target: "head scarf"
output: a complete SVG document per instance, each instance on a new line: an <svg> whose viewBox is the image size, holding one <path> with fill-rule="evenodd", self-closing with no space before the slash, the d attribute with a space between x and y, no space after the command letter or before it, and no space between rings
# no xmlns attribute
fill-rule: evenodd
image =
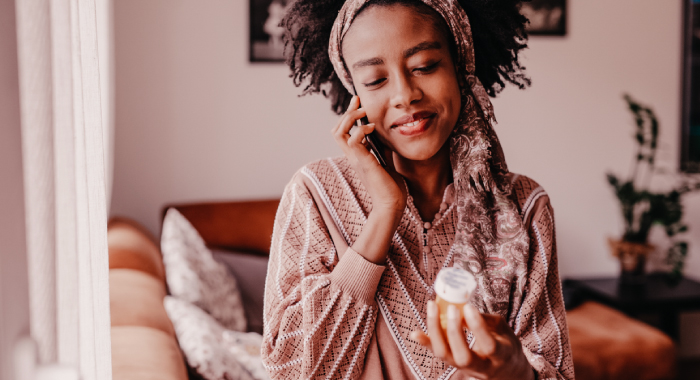
<svg viewBox="0 0 700 380"><path fill-rule="evenodd" d="M478 287L471 301L480 311L506 316L514 303L518 304L521 300L526 276L526 262L529 240L517 207L509 197L512 187L505 159L498 139L492 127L494 119L493 107L483 86L475 74L474 50L470 25L466 13L456 0L420 0L440 14L447 23L456 43L458 76L462 76L461 84L462 108L458 121L450 137L450 159L453 172L457 218L456 233L452 248L455 255L454 265L469 270L477 277ZM336 73L349 92L354 93L352 79L342 56L342 41L355 18L369 0L347 0L340 11L331 32L329 46L329 55Z"/></svg>

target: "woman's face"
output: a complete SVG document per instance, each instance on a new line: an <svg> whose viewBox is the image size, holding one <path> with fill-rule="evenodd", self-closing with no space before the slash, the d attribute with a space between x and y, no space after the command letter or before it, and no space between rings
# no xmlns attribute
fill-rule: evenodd
<svg viewBox="0 0 700 380"><path fill-rule="evenodd" d="M385 144L400 156L410 160L425 160L434 156L445 144L459 117L461 100L454 64L450 52L448 38L431 17L417 12L413 8L401 5L386 6L372 6L362 12L354 21L343 40L342 48L345 61L352 77L358 95L370 121L376 124L376 130Z"/></svg>

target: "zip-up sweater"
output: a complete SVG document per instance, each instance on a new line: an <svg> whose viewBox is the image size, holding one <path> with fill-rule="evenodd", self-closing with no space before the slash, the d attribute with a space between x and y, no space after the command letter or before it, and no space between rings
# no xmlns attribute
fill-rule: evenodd
<svg viewBox="0 0 700 380"><path fill-rule="evenodd" d="M408 336L412 330L426 330L426 302L435 297L432 285L440 268L453 265L453 255L450 249L455 236L456 210L450 196L452 185L448 186L445 197L448 207L427 229L409 195L406 209L392 241L386 265L375 265L350 248L360 233L372 207L370 196L345 158L332 158L311 163L299 170L286 187L276 217L267 276L264 307L263 362L271 379L468 379ZM511 281L526 281L522 305L508 319L539 379L574 379L574 372L557 263L553 213L547 194L536 182L524 176L511 174L513 186L512 199L519 207L530 238L526 279L515 278Z"/></svg>

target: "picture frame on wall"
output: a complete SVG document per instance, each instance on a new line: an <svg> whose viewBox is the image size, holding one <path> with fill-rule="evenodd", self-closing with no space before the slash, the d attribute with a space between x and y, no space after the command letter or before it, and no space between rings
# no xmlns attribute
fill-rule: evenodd
<svg viewBox="0 0 700 380"><path fill-rule="evenodd" d="M250 16L249 62L284 62L284 43L282 39L285 30L279 25L291 0L250 0L249 8Z"/></svg>
<svg viewBox="0 0 700 380"><path fill-rule="evenodd" d="M527 28L528 35L538 35L565 36L567 31L567 23L566 0L533 0L529 2L523 2L521 6L521 12L529 21Z"/></svg>
<svg viewBox="0 0 700 380"><path fill-rule="evenodd" d="M250 0L249 9L250 14L249 51L249 62L284 62L284 43L282 39L284 29L278 25L282 19L287 8L293 0ZM529 35L541 35L562 36L566 35L567 18L566 5L566 0L534 0L522 3L521 12L530 20L527 29Z"/></svg>
<svg viewBox="0 0 700 380"><path fill-rule="evenodd" d="M683 100L681 146L681 170L690 173L700 173L700 0L685 0L684 13L684 45L683 54L684 70L682 86L683 90Z"/></svg>

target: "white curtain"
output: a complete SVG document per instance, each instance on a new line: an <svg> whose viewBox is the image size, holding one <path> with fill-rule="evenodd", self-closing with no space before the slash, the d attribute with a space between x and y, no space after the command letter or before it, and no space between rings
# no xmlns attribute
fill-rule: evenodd
<svg viewBox="0 0 700 380"><path fill-rule="evenodd" d="M110 0L15 0L17 30L25 199L25 207L30 300L30 333L37 346L39 364L44 366L56 364L75 369L82 380L111 380L111 366L107 245L106 232L109 187L111 183L112 87Z"/></svg>

